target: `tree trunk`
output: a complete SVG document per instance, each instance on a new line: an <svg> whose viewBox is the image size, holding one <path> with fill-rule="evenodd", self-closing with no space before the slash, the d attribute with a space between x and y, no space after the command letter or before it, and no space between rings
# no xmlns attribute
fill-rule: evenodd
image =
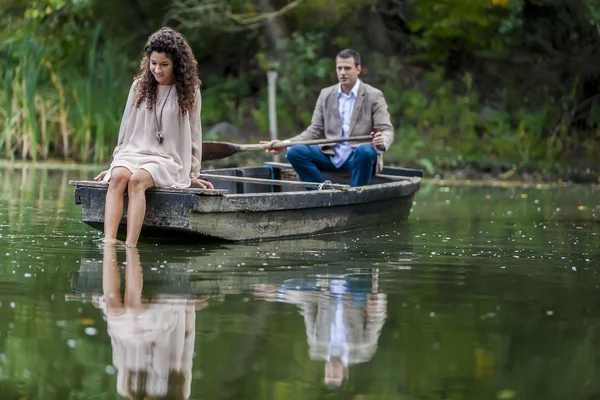
<svg viewBox="0 0 600 400"><path fill-rule="evenodd" d="M365 30L365 35L371 48L386 55L393 55L395 50L392 42L389 36L381 14L373 7L366 7L360 14L361 24Z"/></svg>
<svg viewBox="0 0 600 400"><path fill-rule="evenodd" d="M279 43L287 38L287 28L282 18L278 17L266 18L265 25L266 33L268 40L268 47L269 53L275 60L281 61L283 56L279 47ZM259 0L258 2L261 12L266 13L270 13L276 11L276 8L272 6L271 0Z"/></svg>

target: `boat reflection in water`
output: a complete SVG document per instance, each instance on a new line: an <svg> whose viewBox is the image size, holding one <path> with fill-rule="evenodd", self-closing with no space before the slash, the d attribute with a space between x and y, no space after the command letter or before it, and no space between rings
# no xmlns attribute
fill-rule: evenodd
<svg viewBox="0 0 600 400"><path fill-rule="evenodd" d="M158 398L187 399L190 397L192 377L192 361L194 349L196 311L208 306L208 299L190 299L183 296L156 294L149 298L142 296L143 276L139 253L136 248L126 248L126 268L124 268L124 291L121 290L122 272L117 259L117 250L115 246L105 245L102 264L102 279L103 295L96 298L94 303L102 310L106 317L108 333L111 339L114 366L117 371L117 390L120 396L133 399Z"/></svg>
<svg viewBox="0 0 600 400"><path fill-rule="evenodd" d="M279 286L269 285L255 285L255 298L297 305L304 319L310 358L314 360L321 360L325 363L324 382L330 388L339 388L349 379L349 366L370 361L375 354L379 337L385 322L387 310L387 296L378 290L379 273L377 269L369 269L364 272L335 276L301 279L289 279Z"/></svg>

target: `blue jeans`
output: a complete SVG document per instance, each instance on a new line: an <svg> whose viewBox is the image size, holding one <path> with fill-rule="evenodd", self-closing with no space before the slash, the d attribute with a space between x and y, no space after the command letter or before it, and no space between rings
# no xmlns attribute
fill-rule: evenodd
<svg viewBox="0 0 600 400"><path fill-rule="evenodd" d="M370 144L362 144L355 148L344 164L337 169L332 162L329 155L323 153L320 149L318 145L294 145L289 148L286 156L292 166L299 176L302 181L321 183L323 179L320 171L335 172L347 172L351 173L351 186L354 187L368 185L372 176L377 158L377 153L374 147Z"/></svg>

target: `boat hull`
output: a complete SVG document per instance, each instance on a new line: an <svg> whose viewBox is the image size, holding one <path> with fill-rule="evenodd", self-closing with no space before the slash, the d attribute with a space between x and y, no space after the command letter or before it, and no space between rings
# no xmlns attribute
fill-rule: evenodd
<svg viewBox="0 0 600 400"><path fill-rule="evenodd" d="M389 181L363 187L343 190L328 190L234 193L244 191L245 184L231 183L231 190L218 195L209 195L188 192L184 189L171 192L165 191L148 191L146 197L146 215L142 232L143 236L180 237L201 237L229 241L243 241L264 240L288 237L300 237L360 229L405 220L409 215L414 197L420 187L421 177L414 176L401 180ZM75 191L75 202L82 205L82 221L99 230L103 229L105 201L107 187L91 187L80 184ZM127 222L127 195L124 196L125 210L120 229L124 233Z"/></svg>

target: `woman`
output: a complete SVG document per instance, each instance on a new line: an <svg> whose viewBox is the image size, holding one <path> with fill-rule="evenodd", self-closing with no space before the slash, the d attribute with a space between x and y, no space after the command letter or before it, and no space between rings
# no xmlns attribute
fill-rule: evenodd
<svg viewBox="0 0 600 400"><path fill-rule="evenodd" d="M125 290L122 290L121 268L117 260L117 248L115 244L106 244L103 249L102 276L103 295L93 299L94 305L102 310L106 318L108 333L111 339L113 364L117 372L117 391L123 397L130 399L188 399L191 395L193 356L195 346L196 312L208 307L208 297L192 299L185 296L168 294L168 289L162 287L161 294L154 294L152 300L142 296L144 277L138 248L126 248Z"/></svg>
<svg viewBox="0 0 600 400"><path fill-rule="evenodd" d="M113 163L95 178L109 183L105 205L104 228L104 242L115 242L119 224L123 214L123 197L126 189L128 194L127 235L125 244L133 247L137 245L146 211L145 191L150 187L183 188L193 186L212 189L212 183L197 178L200 168L202 140L200 114L201 107L200 82L197 73L197 63L190 46L181 34L169 28L163 28L150 36L145 47L139 74L131 86L120 128L118 143L113 153Z"/></svg>

